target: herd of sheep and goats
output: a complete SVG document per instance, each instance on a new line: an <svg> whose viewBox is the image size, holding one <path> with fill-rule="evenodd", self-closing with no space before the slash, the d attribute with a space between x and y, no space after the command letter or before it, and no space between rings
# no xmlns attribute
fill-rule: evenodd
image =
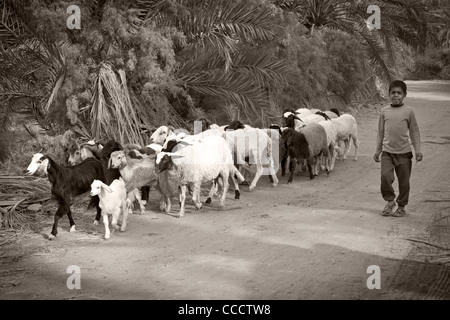
<svg viewBox="0 0 450 320"><path fill-rule="evenodd" d="M254 190L261 175L268 175L273 186L278 186L277 172L279 163L284 177L286 164L289 158L289 177L287 182L291 183L297 166L307 168L311 179L319 175L322 170L328 174L333 170L336 159L346 159L352 140L355 148L354 160L357 160L358 144L356 119L348 113L341 114L336 108L325 111L314 109L301 108L297 110L283 110L281 125L272 125L268 128L255 128L236 120L227 125L210 124L204 117L194 124L194 134L168 126L161 126L152 133L149 145L143 147L131 144L122 146L118 141L110 140L103 144L93 142L74 144L69 150L68 166L58 164L50 156L39 153L34 154L26 172L31 175L47 175L52 188L52 194L58 205L49 239L56 238L59 219L67 214L70 224L70 233L76 230L70 207L72 198L89 191L91 196L89 207L95 207L97 211L94 225L102 218L105 229L104 239L111 237L108 216L112 218L111 227L118 229L125 231L128 216L133 210L133 202L138 201L141 215L145 210L149 190L152 186L160 195L159 206L162 212L171 213L172 186L177 186L180 206L178 217L185 215L186 192L190 194L196 210L202 208L200 197L202 183L211 182L211 188L206 203L210 203L213 197L219 198L219 209L224 207L230 180L234 186L236 200L240 197L239 185L248 183L241 171L246 175L254 174L249 165L255 165L256 170L248 191Z"/></svg>

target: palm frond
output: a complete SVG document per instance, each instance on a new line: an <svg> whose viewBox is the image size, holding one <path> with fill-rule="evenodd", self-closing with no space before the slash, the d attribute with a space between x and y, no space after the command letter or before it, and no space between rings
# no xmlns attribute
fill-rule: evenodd
<svg viewBox="0 0 450 320"><path fill-rule="evenodd" d="M141 145L145 144L139 132L139 120L136 114L136 111L131 104L130 95L128 91L126 77L123 70L114 71L111 65L106 63L101 63L99 68L98 75L95 81L95 88L92 101L91 114L92 120L91 127L91 131L95 139L99 139L104 137L113 138L123 143L136 143Z"/></svg>
<svg viewBox="0 0 450 320"><path fill-rule="evenodd" d="M388 62L386 50L379 38L364 29L359 29L358 34L365 40L364 44L366 48L366 60L369 65L376 71L376 74L380 75L386 82L391 83L394 73L394 68L388 65Z"/></svg>
<svg viewBox="0 0 450 320"><path fill-rule="evenodd" d="M296 80L297 75L293 70L295 69L286 61L281 59L277 59L269 53L261 52L261 50L250 48L244 48L232 57L232 63L228 72L224 72L223 66L225 62L222 58L216 55L214 50L196 52L191 58L180 66L175 75L182 85L188 88L188 90L205 95L211 95L219 97L225 101L231 102L244 109L245 114L252 112L260 113L260 108L255 106L265 107L269 107L269 91L274 88L281 88L289 83L287 82Z"/></svg>
<svg viewBox="0 0 450 320"><path fill-rule="evenodd" d="M21 38L26 33L26 29L25 29L21 20L15 15L13 11L8 4L6 0L2 0L0 3L0 43L4 48L8 47L17 43L17 39Z"/></svg>

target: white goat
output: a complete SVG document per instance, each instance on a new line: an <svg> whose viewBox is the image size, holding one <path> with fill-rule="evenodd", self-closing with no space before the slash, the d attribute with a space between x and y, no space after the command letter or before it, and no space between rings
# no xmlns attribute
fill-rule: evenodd
<svg viewBox="0 0 450 320"><path fill-rule="evenodd" d="M90 195L93 196L98 195L100 199L99 205L102 211L103 222L105 227L105 232L104 239L110 239L110 233L108 215L112 215L112 226L114 229L118 229L117 223L119 219L120 215L122 215L122 223L120 229L122 232L126 230L127 220L130 204L131 204L129 199L127 199L127 194L124 180L122 178L113 180L110 187L99 180L94 180L91 185L91 190Z"/></svg>

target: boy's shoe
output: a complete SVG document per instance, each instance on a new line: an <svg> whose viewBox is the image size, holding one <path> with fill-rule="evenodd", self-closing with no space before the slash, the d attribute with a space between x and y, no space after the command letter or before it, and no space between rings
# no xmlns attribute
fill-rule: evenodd
<svg viewBox="0 0 450 320"><path fill-rule="evenodd" d="M387 216L391 215L396 205L395 201L389 201L386 205L381 213L382 216Z"/></svg>
<svg viewBox="0 0 450 320"><path fill-rule="evenodd" d="M396 211L391 215L394 217L403 217L407 215L405 208L406 207L403 207L399 206Z"/></svg>

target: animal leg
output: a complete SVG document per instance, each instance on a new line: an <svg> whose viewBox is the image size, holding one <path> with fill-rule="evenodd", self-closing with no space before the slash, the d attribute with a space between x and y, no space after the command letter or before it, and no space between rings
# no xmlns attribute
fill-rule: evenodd
<svg viewBox="0 0 450 320"><path fill-rule="evenodd" d="M109 223L108 216L109 215L105 214L103 216L103 221L105 229L105 233L104 237L105 239L109 239L110 238L110 234Z"/></svg>
<svg viewBox="0 0 450 320"><path fill-rule="evenodd" d="M58 222L63 215L66 214L67 210L70 205L70 201L69 204L65 202L60 202L59 206L54 216L54 224L53 224L51 233L49 236L49 240L50 240L54 239L57 235Z"/></svg>
<svg viewBox="0 0 450 320"><path fill-rule="evenodd" d="M212 198L218 191L218 184L219 179L217 178L213 180L212 183L207 200L205 202L206 204L210 204L212 200Z"/></svg>
<svg viewBox="0 0 450 320"><path fill-rule="evenodd" d="M263 170L262 164L259 162L256 164L257 168L256 173L254 178L249 188L249 192L250 191L254 190L258 181L262 174Z"/></svg>
<svg viewBox="0 0 450 320"><path fill-rule="evenodd" d="M197 210L201 209L202 205L201 201L200 200L200 183L195 182L197 183L194 184L193 191L192 199Z"/></svg>
<svg viewBox="0 0 450 320"><path fill-rule="evenodd" d="M345 146L343 158L344 160L347 159L347 156L350 150L350 142L349 138L346 138L344 141Z"/></svg>
<svg viewBox="0 0 450 320"><path fill-rule="evenodd" d="M283 157L281 161L281 166L282 172L281 174L284 178L285 174L286 166L287 158L289 157L285 156L287 157Z"/></svg>
<svg viewBox="0 0 450 320"><path fill-rule="evenodd" d="M127 206L128 208L128 204L125 200L125 204L122 204L122 222L121 226L120 231L123 232L125 231L127 226L128 213ZM120 210L117 214L117 219L120 214ZM114 220L114 215L113 218Z"/></svg>
<svg viewBox="0 0 450 320"><path fill-rule="evenodd" d="M137 189L136 189L134 193L135 193L135 197L139 204L140 208L140 215L146 214L145 213L145 205L143 201L142 202L141 190Z"/></svg>
<svg viewBox="0 0 450 320"><path fill-rule="evenodd" d="M307 160L307 166L310 174L310 178L311 180L315 178L314 171L313 173L313 168L314 164L312 159L310 158L308 159Z"/></svg>
<svg viewBox="0 0 450 320"><path fill-rule="evenodd" d="M178 218L184 216L185 212L185 205L187 186L185 185L183 185L179 187L180 208L179 215L178 213Z"/></svg>
<svg viewBox="0 0 450 320"><path fill-rule="evenodd" d="M223 186L222 193L219 203L219 207L222 208L224 207L226 197L229 186L229 184L228 180L229 174L227 173L222 173L221 176L223 182Z"/></svg>
<svg viewBox="0 0 450 320"><path fill-rule="evenodd" d="M352 138L355 149L354 160L357 161L357 157L358 153L359 143L358 139L356 135L352 135Z"/></svg>
<svg viewBox="0 0 450 320"><path fill-rule="evenodd" d="M94 225L98 225L99 222L101 217L101 209L99 205L100 200L98 196L93 197L95 198L94 201L97 213L96 212L96 217L94 223Z"/></svg>
<svg viewBox="0 0 450 320"><path fill-rule="evenodd" d="M67 213L70 224L70 227L69 232L73 232L77 231L75 229L75 223L73 219L72 214L70 207L70 206L69 204Z"/></svg>
<svg viewBox="0 0 450 320"><path fill-rule="evenodd" d="M290 166L290 174L287 182L288 184L292 183L293 179L293 177L295 170L297 166L297 159L291 159Z"/></svg>
<svg viewBox="0 0 450 320"><path fill-rule="evenodd" d="M236 178L234 174L231 174L231 180L232 180L235 192L235 196L234 198L235 200L239 200L240 198L240 192L238 180Z"/></svg>
<svg viewBox="0 0 450 320"><path fill-rule="evenodd" d="M269 165L269 169L270 179L272 183L273 188L274 187L278 186L279 181L276 175L276 173L274 167L273 160L272 158Z"/></svg>

